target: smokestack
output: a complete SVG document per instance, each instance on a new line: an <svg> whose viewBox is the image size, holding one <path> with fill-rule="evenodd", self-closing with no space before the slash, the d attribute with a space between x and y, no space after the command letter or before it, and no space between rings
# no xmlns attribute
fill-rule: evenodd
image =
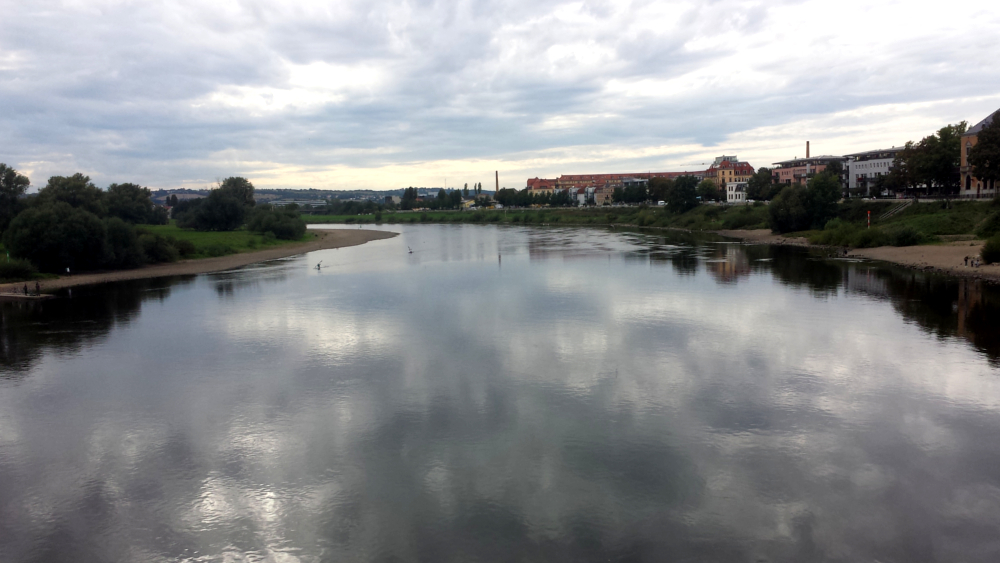
<svg viewBox="0 0 1000 563"><path fill-rule="evenodd" d="M496 177L496 185L495 194L498 194L499 190L498 171L495 171Z"/></svg>
<svg viewBox="0 0 1000 563"><path fill-rule="evenodd" d="M810 156L810 143L811 142L807 141L806 150L806 158L808 159Z"/></svg>

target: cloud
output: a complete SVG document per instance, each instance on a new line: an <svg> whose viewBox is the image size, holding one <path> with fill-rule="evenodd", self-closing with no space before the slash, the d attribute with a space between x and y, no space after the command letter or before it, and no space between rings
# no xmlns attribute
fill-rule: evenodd
<svg viewBox="0 0 1000 563"><path fill-rule="evenodd" d="M905 143L950 122L974 121L1000 106L1000 73L992 61L989 40L965 31L1000 26L1000 15L984 0L953 5L846 2L833 9L818 0L771 3L724 0L717 2L397 2L280 3L260 1L141 3L118 1L44 1L23 3L1 0L0 6L13 22L0 39L0 133L7 139L0 159L30 173L37 186L49 175L85 171L101 183L136 181L156 187L191 186L231 174L247 174L262 187L395 188L411 185L442 185L446 177L485 183L497 168L521 185L525 177L579 172L685 168L741 147L740 156L759 166L787 157L806 140L844 152ZM837 116L864 114L866 119L843 122ZM912 108L902 119L893 108Z"/></svg>

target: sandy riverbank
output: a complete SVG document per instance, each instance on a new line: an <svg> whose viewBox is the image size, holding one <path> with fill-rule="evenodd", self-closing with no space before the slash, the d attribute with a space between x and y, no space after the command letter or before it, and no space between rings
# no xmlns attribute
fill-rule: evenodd
<svg viewBox="0 0 1000 563"><path fill-rule="evenodd" d="M222 271L240 267L259 262L292 256L318 250L360 245L370 241L391 238L398 233L361 229L318 229L309 231L318 234L316 239L307 242L292 244L256 251L211 258L178 261L173 263L158 264L136 269L88 273L61 277L57 279L40 281L40 285L43 292L69 287L109 282L180 275L190 275ZM8 293L20 291L24 285L24 281L15 283L0 284L0 293ZM34 282L29 282L32 292L34 289Z"/></svg>
<svg viewBox="0 0 1000 563"><path fill-rule="evenodd" d="M883 261L917 269L937 271L951 275L1000 281L1000 264L984 265L978 268L965 265L964 257L978 257L983 241L965 241L948 242L940 244L903 247L882 247L850 250L849 257ZM771 233L767 228L757 230L731 230L717 231L720 235L737 238L753 243L810 246L806 238L798 237L791 238Z"/></svg>

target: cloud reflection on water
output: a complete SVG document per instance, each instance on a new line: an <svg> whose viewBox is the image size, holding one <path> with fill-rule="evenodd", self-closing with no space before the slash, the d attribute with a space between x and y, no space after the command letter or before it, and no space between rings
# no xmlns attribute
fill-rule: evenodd
<svg viewBox="0 0 1000 563"><path fill-rule="evenodd" d="M77 551L88 536L106 538L95 554L221 560L255 556L283 560L484 559L917 560L987 560L999 550L987 528L1000 517L1000 449L992 438L1000 428L1000 389L988 321L996 312L993 288L863 264L810 259L799 250L701 242L691 235L619 233L570 229L422 226L403 229L402 237L205 278L173 291L162 303L54 362L44 347L18 386L0 386L6 432L0 446L0 471L15 478L0 489L0 526L26 541L0 541L2 560L29 560L43 544L55 556ZM49 393L69 386L79 393L42 417L32 408L54 401ZM332 267L317 273L308 266L321 258Z"/></svg>

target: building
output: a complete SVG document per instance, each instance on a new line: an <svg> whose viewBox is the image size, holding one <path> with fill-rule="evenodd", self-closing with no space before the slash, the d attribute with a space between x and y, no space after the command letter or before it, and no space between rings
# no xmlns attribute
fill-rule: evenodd
<svg viewBox="0 0 1000 563"><path fill-rule="evenodd" d="M727 156L724 155L716 158L712 165L704 174L704 178L713 180L719 188L725 188L729 183L736 182L748 182L754 173L754 169L749 163L738 161L737 155Z"/></svg>
<svg viewBox="0 0 1000 563"><path fill-rule="evenodd" d="M843 166L846 161L846 157L827 155L815 157L810 157L810 146L808 141L806 147L806 157L781 162L773 163L776 168L772 169L772 174L776 183L785 184L805 184L809 178L823 171L834 162L838 162Z"/></svg>
<svg viewBox="0 0 1000 563"><path fill-rule="evenodd" d="M891 170L897 155L904 147L893 147L888 149L874 150L846 155L847 163L848 189L851 194L868 196L891 195L887 193L873 193L878 177L887 175Z"/></svg>
<svg viewBox="0 0 1000 563"><path fill-rule="evenodd" d="M747 182L731 182L725 185L727 203L733 204L746 203Z"/></svg>
<svg viewBox="0 0 1000 563"><path fill-rule="evenodd" d="M613 194L614 188L609 186L600 187L594 188L593 197L594 203L599 206L610 205L613 203Z"/></svg>
<svg viewBox="0 0 1000 563"><path fill-rule="evenodd" d="M1000 110L997 110L970 129L961 137L960 184L959 196L965 198L992 198L997 195L996 182L987 183L973 176L971 167L968 162L968 153L977 143L979 131L991 123L994 117L1000 114Z"/></svg>

